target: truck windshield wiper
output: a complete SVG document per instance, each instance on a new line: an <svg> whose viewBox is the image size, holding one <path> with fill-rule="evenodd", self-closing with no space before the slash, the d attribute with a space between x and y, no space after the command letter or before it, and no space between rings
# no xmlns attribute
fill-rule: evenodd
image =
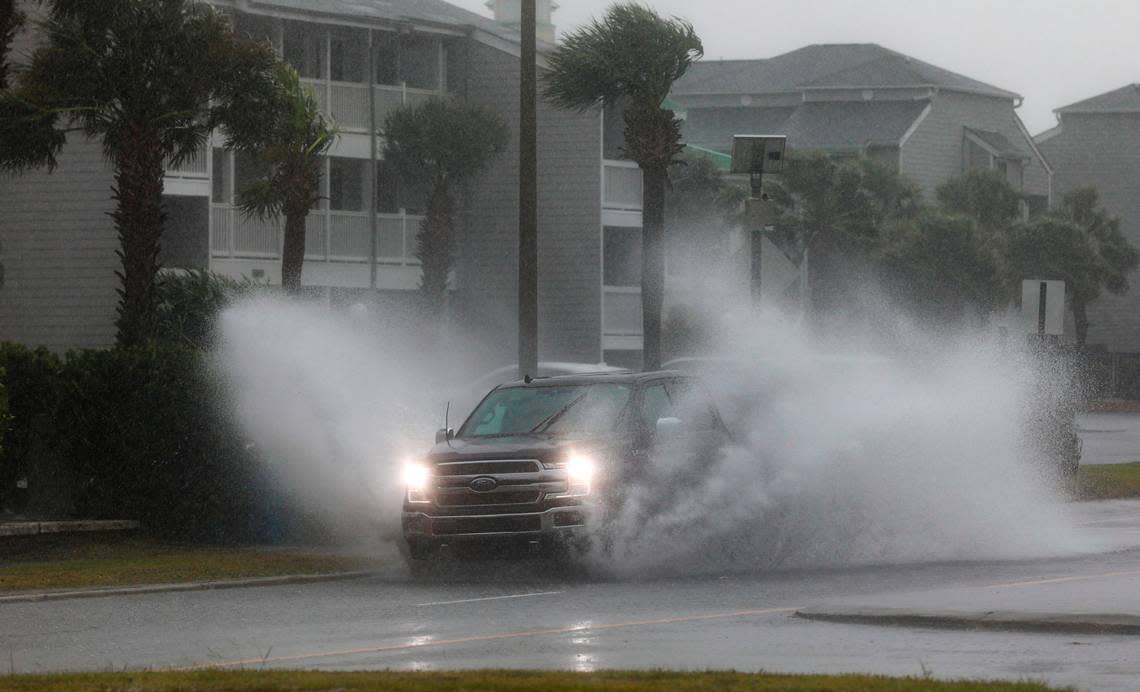
<svg viewBox="0 0 1140 692"><path fill-rule="evenodd" d="M528 432L533 433L543 432L552 425L567 412L586 396L587 392L583 392L577 396L562 407L541 421Z"/></svg>

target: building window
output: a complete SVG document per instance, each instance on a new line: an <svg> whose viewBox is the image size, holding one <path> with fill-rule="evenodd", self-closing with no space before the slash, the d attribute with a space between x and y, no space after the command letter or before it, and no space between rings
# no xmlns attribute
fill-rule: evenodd
<svg viewBox="0 0 1140 692"><path fill-rule="evenodd" d="M603 247L603 278L605 286L620 287L641 287L642 256L641 228L613 227L608 226L604 228Z"/></svg>
<svg viewBox="0 0 1140 692"><path fill-rule="evenodd" d="M284 25L282 50L284 59L296 69L303 78L320 79L325 78L325 46L326 30L322 27L300 22L286 21Z"/></svg>
<svg viewBox="0 0 1140 692"><path fill-rule="evenodd" d="M402 209L412 215L425 213L430 192L430 185L423 183L410 183L402 179L391 163L383 160L377 162L377 213L399 213Z"/></svg>
<svg viewBox="0 0 1140 692"><path fill-rule="evenodd" d="M407 86L413 88L434 90L439 88L440 58L440 48L438 40L430 37L416 36L404 37L402 42L400 60L400 76Z"/></svg>
<svg viewBox="0 0 1140 692"><path fill-rule="evenodd" d="M232 155L234 184L233 188L235 197L240 197L242 191L247 189L254 183L265 178L268 173L268 168L250 155L238 152Z"/></svg>
<svg viewBox="0 0 1140 692"><path fill-rule="evenodd" d="M397 33L378 31L373 33L373 49L375 61L375 78L377 84L386 85L400 85L399 68L399 47L400 39Z"/></svg>
<svg viewBox="0 0 1140 692"><path fill-rule="evenodd" d="M330 209L340 211L367 211L369 201L366 195L367 185L367 173L368 161L364 159L357 159L337 157L329 157L329 201Z"/></svg>
<svg viewBox="0 0 1140 692"><path fill-rule="evenodd" d="M211 201L216 204L228 204L232 202L233 178L232 158L229 152L222 148L213 148L211 151L213 172Z"/></svg>
<svg viewBox="0 0 1140 692"><path fill-rule="evenodd" d="M330 77L332 81L349 82L363 84L367 84L368 35L365 30L341 29L330 33Z"/></svg>
<svg viewBox="0 0 1140 692"><path fill-rule="evenodd" d="M238 35L257 42L266 42L276 47L277 41L277 32L274 18L237 12L233 16L232 25L234 30Z"/></svg>
<svg viewBox="0 0 1140 692"><path fill-rule="evenodd" d="M411 88L438 90L440 86L440 41L433 37L415 35L410 36L387 32L375 32L373 38L374 46L376 83L381 85L400 86L405 84Z"/></svg>

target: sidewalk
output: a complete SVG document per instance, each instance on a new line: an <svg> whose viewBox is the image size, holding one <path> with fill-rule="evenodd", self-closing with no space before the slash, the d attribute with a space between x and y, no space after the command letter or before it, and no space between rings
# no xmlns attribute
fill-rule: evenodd
<svg viewBox="0 0 1140 692"><path fill-rule="evenodd" d="M859 624L947 629L994 630L1088 634L1140 635L1140 559L1130 564L1112 566L1100 571L1051 576L973 587L963 587L850 599L817 605L798 611L795 616L811 620Z"/></svg>

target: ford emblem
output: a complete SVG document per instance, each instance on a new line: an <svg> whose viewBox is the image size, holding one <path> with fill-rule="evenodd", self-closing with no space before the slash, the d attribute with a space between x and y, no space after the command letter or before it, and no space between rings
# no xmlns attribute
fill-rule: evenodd
<svg viewBox="0 0 1140 692"><path fill-rule="evenodd" d="M474 479L469 483L469 487L474 491L483 493L492 491L496 489L498 484L494 478L490 477L479 477Z"/></svg>

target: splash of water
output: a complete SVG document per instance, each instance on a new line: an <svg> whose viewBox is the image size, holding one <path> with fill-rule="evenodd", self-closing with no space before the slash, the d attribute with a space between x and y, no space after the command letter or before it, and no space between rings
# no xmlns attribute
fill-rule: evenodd
<svg viewBox="0 0 1140 692"><path fill-rule="evenodd" d="M1027 458L1020 413L1031 396L1025 362L975 334L909 349L921 357L882 357L862 346L851 346L838 358L835 343L824 349L784 320L742 320L719 341L724 360L703 369L737 435L696 481L683 462L660 457L650 481L624 491L609 536L609 568L628 574L778 566L841 565L936 560L1039 557L1084 548L1040 469ZM232 387L236 412L249 436L284 479L294 503L332 522L367 518L379 522L390 538L398 535L400 462L427 449L452 383L475 357L460 358L454 342L446 350L455 369L444 369L419 332L377 310L363 316L259 297L233 307L222 316L219 362ZM668 490L669 503L653 501Z"/></svg>
<svg viewBox="0 0 1140 692"><path fill-rule="evenodd" d="M1025 413L1041 395L1030 359L979 333L932 342L911 332L906 350L885 357L866 346L831 344L825 349L786 322L768 317L735 327L719 339L721 358L699 365L698 372L714 392L736 437L697 479L675 460L657 458L651 483L635 489L621 505L610 539L615 547L609 568L636 574L746 567L825 566L951 560L1036 558L1085 550L1054 488L1056 476L1025 437ZM663 507L651 499L664 492L672 499Z"/></svg>

